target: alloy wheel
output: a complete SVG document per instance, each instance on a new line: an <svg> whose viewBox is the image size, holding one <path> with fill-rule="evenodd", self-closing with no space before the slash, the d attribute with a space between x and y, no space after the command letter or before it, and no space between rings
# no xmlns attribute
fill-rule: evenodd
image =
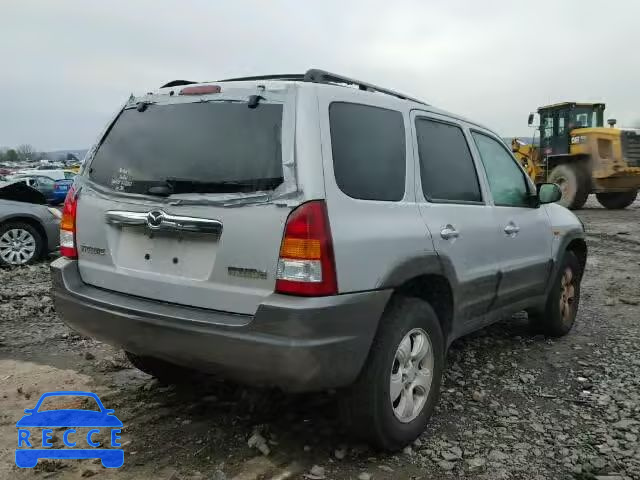
<svg viewBox="0 0 640 480"><path fill-rule="evenodd" d="M29 262L33 257L36 251L36 241L33 235L27 230L20 228L15 228L6 231L0 238L0 258L6 263L12 265L23 265Z"/></svg>
<svg viewBox="0 0 640 480"><path fill-rule="evenodd" d="M560 312L563 322L568 323L572 321L573 317L573 306L575 299L575 295L574 276L571 268L566 268L561 279L561 292L559 304Z"/></svg>
<svg viewBox="0 0 640 480"><path fill-rule="evenodd" d="M395 354L391 371L390 384L390 398L395 418L404 423L412 422L422 411L428 398L433 377L434 361L434 353L429 335L422 328L415 328L408 332L401 341Z"/></svg>

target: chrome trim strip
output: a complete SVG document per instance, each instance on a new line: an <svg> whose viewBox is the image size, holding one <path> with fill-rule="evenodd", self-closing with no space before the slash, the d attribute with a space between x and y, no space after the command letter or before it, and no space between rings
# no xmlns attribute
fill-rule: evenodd
<svg viewBox="0 0 640 480"><path fill-rule="evenodd" d="M148 212L140 212L120 211L114 210L105 212L105 219L108 224L119 226L145 226L150 229L156 231L171 231L215 234L219 236L222 232L223 227L222 223L218 220L194 217L172 215L160 210L155 210Z"/></svg>
<svg viewBox="0 0 640 480"><path fill-rule="evenodd" d="M108 224L117 225L146 225L148 213L140 212L116 211L107 211L105 214L105 219Z"/></svg>

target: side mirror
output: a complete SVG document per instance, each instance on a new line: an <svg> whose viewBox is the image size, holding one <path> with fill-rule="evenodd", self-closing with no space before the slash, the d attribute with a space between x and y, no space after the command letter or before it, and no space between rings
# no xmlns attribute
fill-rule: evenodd
<svg viewBox="0 0 640 480"><path fill-rule="evenodd" d="M528 125L531 126L533 125L534 118L534 114L532 113L530 113L528 117Z"/></svg>
<svg viewBox="0 0 640 480"><path fill-rule="evenodd" d="M560 189L557 184L551 183L542 183L537 185L538 197L540 204L546 204L558 202L562 197L562 193Z"/></svg>

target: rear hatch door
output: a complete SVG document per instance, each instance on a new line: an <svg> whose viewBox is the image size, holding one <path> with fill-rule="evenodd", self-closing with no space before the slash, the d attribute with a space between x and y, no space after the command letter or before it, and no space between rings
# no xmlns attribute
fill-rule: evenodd
<svg viewBox="0 0 640 480"><path fill-rule="evenodd" d="M250 92L239 91L194 98L161 97L149 100L139 109L133 101L120 114L91 158L79 184L76 239L79 252L79 269L84 282L101 288L165 302L243 314L254 314L261 300L274 291L278 253L286 219L295 200L277 201L297 196L293 157L294 93L285 91L276 92L262 91L260 103L252 109L247 102Z"/></svg>

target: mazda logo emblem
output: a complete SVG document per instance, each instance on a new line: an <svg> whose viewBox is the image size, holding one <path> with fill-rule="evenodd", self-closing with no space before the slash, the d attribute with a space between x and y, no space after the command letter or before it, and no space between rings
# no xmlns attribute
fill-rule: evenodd
<svg viewBox="0 0 640 480"><path fill-rule="evenodd" d="M160 211L152 211L147 214L147 223L150 228L158 228L163 223L164 217L164 213Z"/></svg>

